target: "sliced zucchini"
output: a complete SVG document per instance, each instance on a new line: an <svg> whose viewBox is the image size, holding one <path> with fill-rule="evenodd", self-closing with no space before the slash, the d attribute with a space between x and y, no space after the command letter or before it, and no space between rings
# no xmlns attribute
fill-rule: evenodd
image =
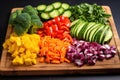
<svg viewBox="0 0 120 80"><path fill-rule="evenodd" d="M62 7L66 10L70 8L70 5L66 3L62 3Z"/></svg>
<svg viewBox="0 0 120 80"><path fill-rule="evenodd" d="M59 16L59 14L58 10L54 10L49 13L49 14L51 18L55 18L55 17Z"/></svg>
<svg viewBox="0 0 120 80"><path fill-rule="evenodd" d="M48 5L45 10L45 12L49 12L53 10L54 9L53 5Z"/></svg>
<svg viewBox="0 0 120 80"><path fill-rule="evenodd" d="M50 17L48 13L43 13L45 12L41 13L41 18L45 20L51 19L50 18Z"/></svg>
<svg viewBox="0 0 120 80"><path fill-rule="evenodd" d="M36 9L39 11L44 11L45 10L47 6L45 5L38 5Z"/></svg>
<svg viewBox="0 0 120 80"><path fill-rule="evenodd" d="M66 17L70 17L72 14L70 10L66 10L68 11L65 11L62 15Z"/></svg>
<svg viewBox="0 0 120 80"><path fill-rule="evenodd" d="M53 3L52 4L55 9L56 9L60 8L62 4L61 2L55 2Z"/></svg>

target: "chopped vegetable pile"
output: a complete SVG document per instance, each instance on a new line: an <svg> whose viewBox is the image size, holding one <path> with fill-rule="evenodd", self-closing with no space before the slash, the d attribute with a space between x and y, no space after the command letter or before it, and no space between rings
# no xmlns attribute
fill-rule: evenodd
<svg viewBox="0 0 120 80"><path fill-rule="evenodd" d="M70 62L68 59L67 61L66 54L67 49L70 44L69 42L66 42L56 38L51 38L50 36L46 36L41 38L39 46L40 46L40 55L39 53L40 58L40 62L52 63L56 63L57 64L63 62Z"/></svg>
<svg viewBox="0 0 120 80"><path fill-rule="evenodd" d="M49 63L56 64L60 64L64 62L70 63L74 63L79 66L83 66L85 64L90 65L94 65L98 59L99 60L103 61L105 59L109 59L115 56L116 52L116 47L115 49L114 45L110 46L109 43L111 41L113 34L112 36L112 31L110 26L108 22L110 16L111 15L106 13L102 6L95 4L82 3L78 5L74 5L72 6L67 3L55 2L54 3L48 4L41 4L36 7L33 7L30 5L25 6L22 10L17 10L10 14L9 24L11 24L13 28L13 31L9 38L3 43L3 48L7 50L11 57L11 63L14 65L34 65L40 63L44 63L51 64Z"/></svg>
<svg viewBox="0 0 120 80"><path fill-rule="evenodd" d="M102 45L99 44L95 42L91 42L81 41L83 40L79 41L75 39L74 38L74 43L73 41L72 45L69 46L67 53L67 58L76 64L76 65L81 66L85 64L92 65L94 65L95 64L97 60L101 60L108 59L112 58L116 53L116 48L114 46L110 46L106 44Z"/></svg>
<svg viewBox="0 0 120 80"><path fill-rule="evenodd" d="M107 24L108 20L108 19L111 15L110 14L106 14L105 10L102 8L103 7L96 4L81 3L81 4L74 6L71 7L71 10L72 14L70 18L71 21L73 21L77 19L81 19L89 22L95 22L105 24Z"/></svg>
<svg viewBox="0 0 120 80"><path fill-rule="evenodd" d="M36 64L37 53L38 55L40 48L39 50L39 45L38 45L40 41L40 39L39 35L35 34L30 34L32 35L28 34L23 34L25 35L18 37L20 36L17 36L11 35L9 39L7 39L3 45L4 48L8 50L8 51L11 55L13 59L12 61L13 65L24 65L22 64L29 65Z"/></svg>

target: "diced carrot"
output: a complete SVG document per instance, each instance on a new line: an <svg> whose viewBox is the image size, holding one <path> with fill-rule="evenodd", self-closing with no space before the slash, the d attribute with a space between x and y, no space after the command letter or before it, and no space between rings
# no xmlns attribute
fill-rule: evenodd
<svg viewBox="0 0 120 80"><path fill-rule="evenodd" d="M39 62L44 63L45 61L45 57L40 57L39 60Z"/></svg>
<svg viewBox="0 0 120 80"><path fill-rule="evenodd" d="M71 61L66 58L64 58L64 61L68 63L71 63L69 62Z"/></svg>
<svg viewBox="0 0 120 80"><path fill-rule="evenodd" d="M68 46L70 45L70 43L66 41L66 42L62 40L56 38L52 38L49 36L45 36L41 38L41 41L39 45L40 47L40 56L45 58L45 62L49 63L53 63L58 64L62 62L65 62L66 51Z"/></svg>
<svg viewBox="0 0 120 80"><path fill-rule="evenodd" d="M60 61L58 60L52 60L51 63L56 64L60 64Z"/></svg>

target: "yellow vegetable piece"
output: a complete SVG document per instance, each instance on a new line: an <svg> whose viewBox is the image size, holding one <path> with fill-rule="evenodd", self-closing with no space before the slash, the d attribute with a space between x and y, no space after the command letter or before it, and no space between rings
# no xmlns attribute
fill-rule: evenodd
<svg viewBox="0 0 120 80"><path fill-rule="evenodd" d="M32 60L30 58L26 58L25 60L24 58L25 64L26 65L32 65Z"/></svg>
<svg viewBox="0 0 120 80"><path fill-rule="evenodd" d="M39 50L39 45L40 39L39 35L35 34L25 34L21 36L16 36L15 32L14 34L13 32L9 39L6 40L3 44L3 48L7 49L10 54L11 52L11 55L13 59L12 64L15 65L23 65L23 64L27 65L31 65L36 64L37 53L38 55L40 48Z"/></svg>

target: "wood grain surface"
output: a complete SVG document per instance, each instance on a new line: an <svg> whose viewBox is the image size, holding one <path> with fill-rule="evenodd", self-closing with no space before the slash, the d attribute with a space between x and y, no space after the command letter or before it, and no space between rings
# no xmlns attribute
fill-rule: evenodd
<svg viewBox="0 0 120 80"><path fill-rule="evenodd" d="M117 54L112 59L101 61L97 61L95 65L93 66L83 65L85 66L79 67L75 66L73 63L69 63L53 64L41 63L37 62L37 64L32 66L13 66L11 63L11 58L9 54L8 54L6 49L3 49L1 60L0 69L0 74L3 75L56 75L63 74L61 75L68 74L101 74L101 73L103 74L115 72L119 72L120 70L120 46L119 39L115 24L112 16L111 16L109 20L109 24L110 23L113 34L112 40L110 41L109 45L116 46L117 50ZM8 25L8 27L6 35L6 39L8 39L12 31L12 26L10 25ZM112 14L109 6L103 6L103 7L106 11L108 13L112 15ZM11 12L13 12L18 9L23 9L21 8L15 8L11 10L13 11Z"/></svg>

